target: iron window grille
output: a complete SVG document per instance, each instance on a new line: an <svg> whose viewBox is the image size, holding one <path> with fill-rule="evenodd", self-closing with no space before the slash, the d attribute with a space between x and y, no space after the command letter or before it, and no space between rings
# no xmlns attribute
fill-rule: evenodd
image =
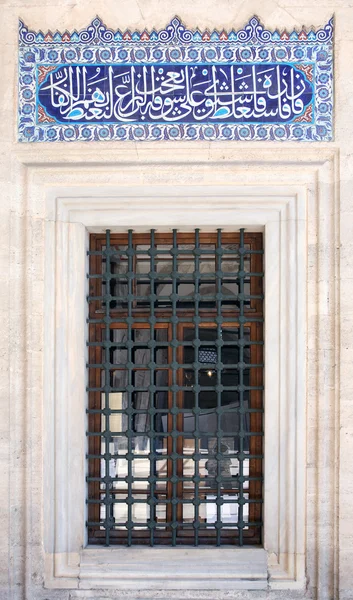
<svg viewBox="0 0 353 600"><path fill-rule="evenodd" d="M101 544L149 545L208 544L261 544L262 525L263 311L263 258L262 233L236 232L203 233L197 229L192 233L157 233L135 234L131 231L124 234L92 234L90 238L89 263L89 345L88 465L88 535L90 543Z"/></svg>

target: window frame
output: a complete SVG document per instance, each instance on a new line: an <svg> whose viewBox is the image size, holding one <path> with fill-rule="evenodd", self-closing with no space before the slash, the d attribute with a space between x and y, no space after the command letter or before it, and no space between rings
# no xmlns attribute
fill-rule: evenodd
<svg viewBox="0 0 353 600"><path fill-rule="evenodd" d="M285 195L277 189L264 189L252 198L244 199L241 186L228 189L226 195L222 194L222 186L216 189L209 186L192 192L202 197L202 226L211 222L220 227L257 227L265 233L265 252L266 292L272 299L265 303L266 320L272 327L265 326L265 360L266 366L265 399L265 456L270 457L265 463L265 549L249 550L256 555L251 558L248 549L234 549L239 559L233 554L231 573L226 576L222 570L206 577L200 565L200 574L191 579L182 567L181 554L169 557L169 567L162 577L144 571L148 587L180 586L184 580L189 587L213 589L229 588L266 589L268 584L268 559L270 563L272 587L303 587L305 578L305 495L305 353L297 354L296 348L305 348L305 281L306 263L300 262L305 244L305 194ZM49 529L52 551L47 553L48 569L46 581L49 587L71 587L76 579L82 587L114 586L122 589L141 588L137 575L144 575L139 560L129 577L122 576L125 560L132 561L127 553L120 561L115 553L87 548L84 536L84 468L82 459L85 449L84 438L77 438L77 427L80 423L84 426L82 414L85 403L85 339L86 315L82 315L82 305L87 291L85 278L76 274L86 272L86 256L88 232L106 229L100 223L101 198L84 198L70 195L67 199L56 198L56 221L47 223L46 288L51 289L49 301L46 306L47 341L55 339L55 353L46 352L46 386L49 414L54 432L54 452L66 457L65 466L46 459L45 472L54 476L54 510L50 513ZM105 199L104 223L113 223L112 230L121 231L121 212L127 190L119 189L113 197ZM200 201L189 207L190 191L173 190L185 208L184 226L200 217ZM150 189L146 208L166 198L166 191L162 187ZM140 216L133 209L130 213L131 225L149 229ZM167 227L173 225L169 211L165 209L160 217ZM222 211L211 201L218 195L222 197ZM290 278L286 277L288 259L294 266ZM224 564L228 561L225 549L216 549L211 552L223 552ZM129 193L141 197L141 190L130 188ZM281 444L282 435L287 436L287 445ZM279 500L287 495L285 507ZM105 563L104 573L98 565ZM55 395L49 384L54 385Z"/></svg>

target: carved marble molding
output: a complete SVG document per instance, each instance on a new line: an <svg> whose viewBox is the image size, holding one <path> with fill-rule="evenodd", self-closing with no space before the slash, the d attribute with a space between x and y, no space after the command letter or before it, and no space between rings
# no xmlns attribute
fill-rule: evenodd
<svg viewBox="0 0 353 600"><path fill-rule="evenodd" d="M226 158L220 145L192 144L177 145L170 143L165 145L143 144L137 156L135 146L102 146L99 156L88 146L73 147L70 153L49 144L36 154L29 145L17 147L16 192L21 199L21 215L12 214L11 237L14 250L11 265L13 297L12 334L21 342L11 346L12 489L19 502L18 526L12 533L11 558L16 585L27 585L25 595L29 600L49 597L48 592L30 579L35 565L45 560L45 587L72 590L70 598L99 597L142 598L137 589L125 589L117 575L115 562L96 561L96 555L85 548L84 479L76 474L82 470L84 428L76 424L84 421L85 381L84 333L86 325L82 309L85 281L85 243L87 231L129 226L147 228L153 222L157 228L198 223L204 227L230 226L267 227L267 279L276 287L273 296L267 289L268 309L276 315L273 320L267 313L266 408L273 412L281 403L281 410L267 420L266 444L265 547L269 559L265 585L277 600L283 597L283 590L297 590L297 597L337 598L338 516L339 352L338 209L339 153L326 147L284 148L229 148ZM162 579L154 589L142 590L143 598L158 598L168 588ZM18 477L18 439L22 439L27 454ZM216 594L210 583L210 598L236 598L236 591L221 590ZM190 598L190 591L174 591L169 579L168 598ZM280 471L276 494L272 485L279 467ZM276 356L284 357L279 370L274 363ZM280 300L281 309L277 311L273 298ZM247 579L238 585L252 586ZM77 304L81 320L73 308ZM44 460L44 473L38 467ZM211 187L218 185L216 196ZM23 320L17 317L25 309ZM288 264L293 265L288 278ZM71 435L75 444L67 443Z"/></svg>

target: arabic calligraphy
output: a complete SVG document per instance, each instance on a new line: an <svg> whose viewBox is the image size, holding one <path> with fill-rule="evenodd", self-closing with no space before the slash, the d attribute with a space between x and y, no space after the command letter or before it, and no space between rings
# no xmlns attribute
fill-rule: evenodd
<svg viewBox="0 0 353 600"><path fill-rule="evenodd" d="M206 122L259 122L268 123L289 122L298 117L313 100L314 90L304 73L288 63L274 64L269 63L243 64L192 65L188 64L136 65L62 65L48 74L39 87L38 99L48 115L60 123L101 123L108 122L123 123L142 122L149 123L164 122L168 123L179 122L193 123Z"/></svg>

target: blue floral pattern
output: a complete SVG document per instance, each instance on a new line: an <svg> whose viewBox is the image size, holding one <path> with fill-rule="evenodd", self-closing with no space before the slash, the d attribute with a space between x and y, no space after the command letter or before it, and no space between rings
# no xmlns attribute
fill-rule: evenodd
<svg viewBox="0 0 353 600"><path fill-rule="evenodd" d="M30 31L23 21L19 21L19 141L26 142L86 141L135 140L223 140L332 141L333 117L333 18L321 29L307 31L280 32L265 30L257 17L252 17L242 30L228 32L189 30L176 16L162 31L140 32L113 30L106 27L98 16L82 31L46 33ZM44 106L39 102L38 91L41 84L52 71L66 65L98 65L108 65L202 65L208 70L214 65L236 65L238 74L250 64L270 64L287 65L302 72L314 90L313 101L300 116L287 123L276 122L234 123L218 121L159 123L143 122L117 123L101 122L67 123L57 122L54 115L47 114Z"/></svg>

